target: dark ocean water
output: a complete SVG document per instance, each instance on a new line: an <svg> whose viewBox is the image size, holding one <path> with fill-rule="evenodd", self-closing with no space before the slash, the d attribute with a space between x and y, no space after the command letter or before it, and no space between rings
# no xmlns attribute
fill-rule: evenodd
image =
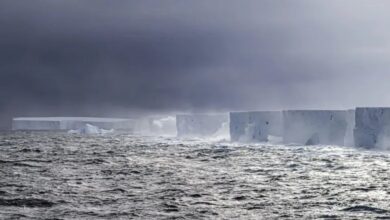
<svg viewBox="0 0 390 220"><path fill-rule="evenodd" d="M123 134L100 136L81 136L56 133L29 133L18 132L0 134L0 219L256 219L390 219L390 152L367 151L345 147L329 146L291 146L259 144L255 145L242 145L225 142L194 140L181 140L173 138L131 136Z"/></svg>

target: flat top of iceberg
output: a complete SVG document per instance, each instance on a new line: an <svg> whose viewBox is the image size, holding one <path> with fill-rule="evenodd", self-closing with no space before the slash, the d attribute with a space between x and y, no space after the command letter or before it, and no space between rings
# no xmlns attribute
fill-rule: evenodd
<svg viewBox="0 0 390 220"><path fill-rule="evenodd" d="M275 110L276 111L269 110L271 111L239 111L229 112L232 114L246 114L250 113L248 114L261 113L280 113L283 111L279 111Z"/></svg>
<svg viewBox="0 0 390 220"><path fill-rule="evenodd" d="M198 113L191 114L187 113L189 114L176 114L176 116L181 116L179 117L188 116L226 116L229 114L227 113L212 113L208 114Z"/></svg>
<svg viewBox="0 0 390 220"><path fill-rule="evenodd" d="M384 109L389 110L390 108L390 107L356 107L356 110L361 109Z"/></svg>
<svg viewBox="0 0 390 220"><path fill-rule="evenodd" d="M90 121L97 122L115 122L131 120L133 119L121 118L107 118L89 117L18 117L12 119L18 121L18 120L25 121L79 121L92 122Z"/></svg>
<svg viewBox="0 0 390 220"><path fill-rule="evenodd" d="M316 109L312 110L284 110L284 112L346 112L346 110L323 110Z"/></svg>

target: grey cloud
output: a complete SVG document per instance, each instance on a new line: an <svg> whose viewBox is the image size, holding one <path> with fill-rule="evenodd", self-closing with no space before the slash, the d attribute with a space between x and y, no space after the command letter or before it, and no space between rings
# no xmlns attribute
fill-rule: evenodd
<svg viewBox="0 0 390 220"><path fill-rule="evenodd" d="M307 108L347 108L357 105L389 105L390 99L385 96L388 92L390 45L390 18L388 11L390 4L386 1L280 1L276 0L250 1L173 1L72 1L17 1L5 0L0 3L0 119L2 127L8 127L11 117L25 115L87 115L106 116L110 115L127 116L141 112L178 111L217 111L255 109Z"/></svg>

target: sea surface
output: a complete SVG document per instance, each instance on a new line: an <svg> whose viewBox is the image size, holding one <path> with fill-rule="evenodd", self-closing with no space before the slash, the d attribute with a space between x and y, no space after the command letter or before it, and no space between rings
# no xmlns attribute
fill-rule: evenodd
<svg viewBox="0 0 390 220"><path fill-rule="evenodd" d="M264 144L239 144L213 140L182 140L175 138L136 136L124 134L98 135L71 135L63 133L2 132L0 136L0 219L390 219L390 152L358 149L334 146L291 146Z"/></svg>

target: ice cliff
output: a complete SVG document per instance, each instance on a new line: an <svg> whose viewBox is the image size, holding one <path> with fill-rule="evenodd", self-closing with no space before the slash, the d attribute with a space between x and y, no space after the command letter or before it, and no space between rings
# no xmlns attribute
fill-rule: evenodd
<svg viewBox="0 0 390 220"><path fill-rule="evenodd" d="M75 130L83 127L87 124L93 125L106 130L112 129L119 130L125 130L132 131L134 127L134 120L130 119L112 118L102 118L80 117L37 117L33 118L13 118L12 129L15 130Z"/></svg>
<svg viewBox="0 0 390 220"><path fill-rule="evenodd" d="M282 130L283 125L282 120L282 113L277 111L253 111L249 112L230 112L230 135L231 141L248 142L264 142L269 140L269 136L282 136Z"/></svg>
<svg viewBox="0 0 390 220"><path fill-rule="evenodd" d="M290 144L314 145L319 144L344 145L344 142L348 123L347 120L347 111L318 110L289 110L287 111L283 111L284 125L283 138L285 143Z"/></svg>
<svg viewBox="0 0 390 220"><path fill-rule="evenodd" d="M114 131L114 129L107 130L99 128L99 127L88 124L86 124L84 125L78 129L74 130L69 130L68 133L71 134L104 134L113 133Z"/></svg>
<svg viewBox="0 0 390 220"><path fill-rule="evenodd" d="M354 134L355 146L359 147L374 148L378 148L389 149L390 143L390 108L356 108L355 117L355 125Z"/></svg>

